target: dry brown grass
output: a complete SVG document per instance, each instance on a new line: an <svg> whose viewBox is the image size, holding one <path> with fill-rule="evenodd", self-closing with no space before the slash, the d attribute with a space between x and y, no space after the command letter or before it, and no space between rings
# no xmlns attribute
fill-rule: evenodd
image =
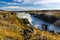
<svg viewBox="0 0 60 40"><path fill-rule="evenodd" d="M0 13L0 15L2 14L2 18L0 19L0 36L2 36L4 39L5 37L13 37L13 38L18 38L19 40L24 40L24 36L23 35L25 33L23 32L25 29L29 29L30 28L30 26L27 26L21 22L21 19L19 19L16 17L16 15L9 14L9 16L7 16L8 13L5 14L3 13L4 14ZM31 28L33 28L34 31L32 33L29 34L32 36L29 38L29 40L60 40L60 35L59 34L51 33L45 31L41 31L41 30L32 27ZM15 30L10 29L10 27L12 27L15 28L16 27L16 33ZM3 15L6 15L7 16L7 18L3 18ZM7 27L7 29L4 29L4 27ZM10 29L9 31L8 29ZM0 16L1 17L1 16ZM27 33L28 33L28 32ZM28 36L29 36L29 35Z"/></svg>

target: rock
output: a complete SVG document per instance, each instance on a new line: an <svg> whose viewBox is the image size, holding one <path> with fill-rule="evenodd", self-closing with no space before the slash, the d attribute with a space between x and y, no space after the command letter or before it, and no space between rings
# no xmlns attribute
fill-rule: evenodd
<svg viewBox="0 0 60 40"><path fill-rule="evenodd" d="M55 21L59 19L57 17L52 15L41 14L39 15L34 16L46 22L51 23L55 22Z"/></svg>
<svg viewBox="0 0 60 40"><path fill-rule="evenodd" d="M31 34L33 33L33 29L31 27L27 29L25 29L23 33L24 33L24 40L29 40L30 39L32 35Z"/></svg>
<svg viewBox="0 0 60 40"><path fill-rule="evenodd" d="M60 20L57 20L57 21L52 24L59 27L60 27Z"/></svg>

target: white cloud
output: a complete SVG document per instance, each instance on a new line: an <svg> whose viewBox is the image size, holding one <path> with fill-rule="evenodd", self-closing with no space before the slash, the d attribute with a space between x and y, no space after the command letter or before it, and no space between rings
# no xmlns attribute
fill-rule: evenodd
<svg viewBox="0 0 60 40"><path fill-rule="evenodd" d="M13 0L15 1L11 3L9 2L4 2L0 1L1 3L5 3L9 5L18 5L29 4L38 5L36 4L43 5L45 6L41 7L39 5L39 9L38 7L33 7L35 6L31 7L33 6L28 7L16 6L9 6L0 8L1 9L13 11L11 10L15 11L24 10L44 10L48 9L46 10L50 9L48 10L53 9L60 9L60 0ZM20 4L16 2L20 2L23 1L23 2L24 3Z"/></svg>
<svg viewBox="0 0 60 40"><path fill-rule="evenodd" d="M35 2L35 4L49 4L56 3L60 3L60 0L43 0L41 1Z"/></svg>
<svg viewBox="0 0 60 40"><path fill-rule="evenodd" d="M24 3L28 3L39 4L44 4L55 3L59 3L60 1L60 0L24 0Z"/></svg>
<svg viewBox="0 0 60 40"><path fill-rule="evenodd" d="M6 2L0 1L0 3L8 3Z"/></svg>
<svg viewBox="0 0 60 40"><path fill-rule="evenodd" d="M4 7L0 8L1 9L9 11L22 11L33 10L55 10L53 9L58 10L60 9L60 7L56 8L58 7L52 8L38 8L28 7L16 6L6 6L8 7Z"/></svg>
<svg viewBox="0 0 60 40"><path fill-rule="evenodd" d="M16 3L6 3L9 4L18 4Z"/></svg>
<svg viewBox="0 0 60 40"><path fill-rule="evenodd" d="M12 5L20 5L22 4L16 3L7 3L5 4Z"/></svg>
<svg viewBox="0 0 60 40"><path fill-rule="evenodd" d="M15 6L6 6L8 7L4 7L0 8L1 9L9 11L23 11L26 10L24 11L29 10L40 10L37 8L27 7Z"/></svg>
<svg viewBox="0 0 60 40"><path fill-rule="evenodd" d="M24 0L23 4L24 3L25 4L29 4L38 5L36 4L48 6L56 5L60 5L60 0Z"/></svg>
<svg viewBox="0 0 60 40"><path fill-rule="evenodd" d="M21 5L21 4L14 2L8 2L0 1L0 3L2 3L10 5Z"/></svg>
<svg viewBox="0 0 60 40"><path fill-rule="evenodd" d="M0 1L2 3L10 4L14 4L15 6L16 2L21 2L24 4L32 4L37 5L38 4L47 5L58 4L60 5L60 0L14 0L14 2L12 3ZM22 2L22 1L23 1L24 2Z"/></svg>
<svg viewBox="0 0 60 40"><path fill-rule="evenodd" d="M3 2L3 1L0 1L1 3L5 3L9 5L11 4L11 5L19 5L18 3L15 2L22 2L22 3L19 4L33 4L33 5L36 5L39 4L39 5L51 6L51 5L60 5L60 0L14 0L14 2L11 3L10 2ZM22 1L23 1L23 2Z"/></svg>
<svg viewBox="0 0 60 40"><path fill-rule="evenodd" d="M29 4L38 5L45 5L42 7L57 7L58 9L57 5L58 6L60 7L60 0L24 0L23 4ZM41 6L39 6L39 7L40 7Z"/></svg>
<svg viewBox="0 0 60 40"><path fill-rule="evenodd" d="M23 0L13 0L16 2L21 2Z"/></svg>

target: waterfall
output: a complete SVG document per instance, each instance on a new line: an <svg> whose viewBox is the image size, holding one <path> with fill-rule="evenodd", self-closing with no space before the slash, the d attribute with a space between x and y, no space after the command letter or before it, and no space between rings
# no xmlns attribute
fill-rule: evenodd
<svg viewBox="0 0 60 40"><path fill-rule="evenodd" d="M51 24L39 19L35 17L33 17L35 16L24 12L20 13L17 13L17 17L20 18L24 18L28 19L28 20L33 27L38 28L41 30L45 30L43 29L42 28L42 24L48 25L47 26L47 31L51 31L60 32L60 28L57 27Z"/></svg>
<svg viewBox="0 0 60 40"><path fill-rule="evenodd" d="M24 18L28 19L28 20L31 24L32 19L30 15L30 14L23 12L19 13L17 13L17 17L20 18Z"/></svg>

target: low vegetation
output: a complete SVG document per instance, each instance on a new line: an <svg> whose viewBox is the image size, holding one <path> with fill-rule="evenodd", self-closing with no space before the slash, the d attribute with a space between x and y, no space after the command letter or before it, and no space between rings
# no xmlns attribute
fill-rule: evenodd
<svg viewBox="0 0 60 40"><path fill-rule="evenodd" d="M26 22L21 21L24 19L19 19L16 15L15 13L11 13L13 14L9 13L5 12L7 13L2 13L1 11L0 16L0 40L60 40L60 35L55 33L51 33L44 31L38 29L33 27L30 25L31 26L25 25L30 22L26 21L28 22L25 24L24 23Z"/></svg>

